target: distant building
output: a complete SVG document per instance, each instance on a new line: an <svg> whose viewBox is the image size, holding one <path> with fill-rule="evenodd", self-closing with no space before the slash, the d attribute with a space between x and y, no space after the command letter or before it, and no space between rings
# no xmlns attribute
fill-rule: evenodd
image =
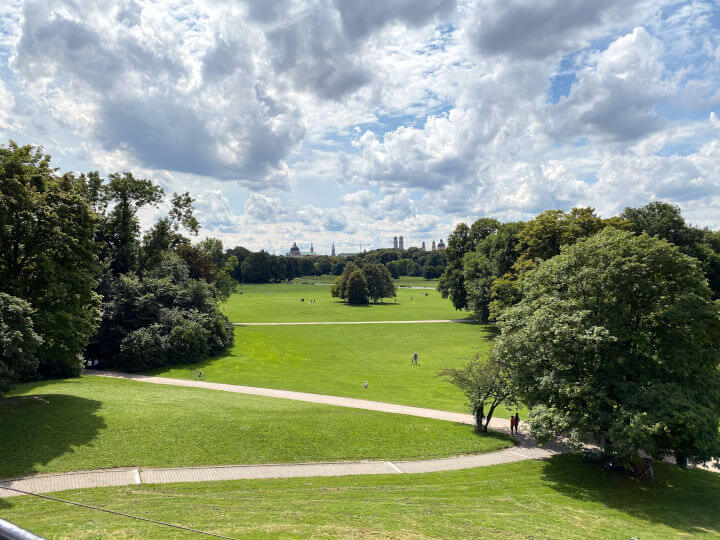
<svg viewBox="0 0 720 540"><path fill-rule="evenodd" d="M393 238L393 249L398 249L398 237L396 236L394 237Z"/></svg>
<svg viewBox="0 0 720 540"><path fill-rule="evenodd" d="M332 245L331 256L335 257L336 256L336 252L335 250L334 241Z"/></svg>
<svg viewBox="0 0 720 540"><path fill-rule="evenodd" d="M290 250L286 255L288 257L313 257L318 255L314 251L313 245L311 244L309 252L301 252L296 243L294 242Z"/></svg>
<svg viewBox="0 0 720 540"><path fill-rule="evenodd" d="M433 239L431 246L431 250L434 251L436 250L436 244L434 240Z"/></svg>
<svg viewBox="0 0 720 540"><path fill-rule="evenodd" d="M440 250L445 250L446 248L446 247L442 239L442 237L437 245L437 249Z"/></svg>
<svg viewBox="0 0 720 540"><path fill-rule="evenodd" d="M404 241L403 236L399 236L399 244L398 249L400 250L404 250Z"/></svg>
<svg viewBox="0 0 720 540"><path fill-rule="evenodd" d="M426 250L426 246L424 241L423 240L421 247L421 248L424 252Z"/></svg>

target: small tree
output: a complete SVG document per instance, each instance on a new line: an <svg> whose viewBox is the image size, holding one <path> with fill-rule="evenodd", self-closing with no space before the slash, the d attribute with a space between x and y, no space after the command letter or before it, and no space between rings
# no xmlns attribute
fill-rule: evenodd
<svg viewBox="0 0 720 540"><path fill-rule="evenodd" d="M445 368L436 375L452 383L464 392L468 400L469 409L476 418L476 424L478 431L487 432L489 424L497 407L504 402L516 404L513 394L510 379L506 370L493 354L489 358L481 359L478 355L463 368Z"/></svg>
<svg viewBox="0 0 720 540"><path fill-rule="evenodd" d="M368 289L367 282L361 270L356 270L350 274L347 280L346 295L347 302L350 304L364 304L368 303Z"/></svg>

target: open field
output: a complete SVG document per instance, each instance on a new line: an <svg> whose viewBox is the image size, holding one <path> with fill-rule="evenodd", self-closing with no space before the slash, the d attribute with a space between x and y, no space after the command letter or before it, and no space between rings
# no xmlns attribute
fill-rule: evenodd
<svg viewBox="0 0 720 540"><path fill-rule="evenodd" d="M0 418L2 422L2 458L0 462L0 478L8 478L36 472L56 472L128 466L164 467L201 465L432 457L485 452L512 446L512 439L502 435L479 436L471 426L434 420L208 390L163 386L88 376L80 378L20 385L8 398L0 400Z"/></svg>
<svg viewBox="0 0 720 540"><path fill-rule="evenodd" d="M435 289L438 284L439 279L426 279L422 277L412 276L402 276L395 280L394 280L397 286L402 287L429 287ZM334 283L338 276L332 275L323 275L321 276L304 276L292 279L292 283L298 284L307 283L319 283L330 284Z"/></svg>
<svg viewBox="0 0 720 540"><path fill-rule="evenodd" d="M468 317L465 312L455 310L450 301L442 298L439 292L434 290L398 289L397 304L391 299L386 299L385 303L356 306L347 305L338 299L330 297L330 288L326 285L288 284L250 285L241 285L242 294L234 294L223 304L224 312L232 322L289 322L312 321L364 321L409 320L460 319ZM317 303L310 303L310 299L315 299Z"/></svg>
<svg viewBox="0 0 720 540"><path fill-rule="evenodd" d="M462 366L476 353L485 354L489 351L491 334L487 327L471 324L440 323L436 324L400 324L301 326L249 326L236 328L236 343L229 353L202 363L152 371L156 375L181 378L193 378L192 370L201 369L208 381L309 392L359 398L467 413L464 395L454 386L437 378L436 374L441 368ZM410 365L413 351L419 353L419 366ZM498 416L507 416L505 409L498 411ZM366 391L362 385L365 380L370 384Z"/></svg>
<svg viewBox="0 0 720 540"><path fill-rule="evenodd" d="M642 483L583 464L576 456L564 455L545 461L529 461L461 471L416 475L260 480L144 486L68 491L54 495L71 500L234 537L427 537L460 538L482 537L659 538L720 536L720 475L702 471L681 470L664 464L656 464L656 481ZM3 517L45 536L65 538L193 537L188 533L55 502L19 497L0 501Z"/></svg>

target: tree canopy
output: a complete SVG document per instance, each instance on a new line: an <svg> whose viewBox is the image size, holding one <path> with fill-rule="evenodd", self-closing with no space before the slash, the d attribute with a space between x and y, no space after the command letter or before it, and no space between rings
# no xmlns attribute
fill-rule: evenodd
<svg viewBox="0 0 720 540"><path fill-rule="evenodd" d="M718 427L720 420L720 315L698 262L680 252L679 248L655 237L607 228L587 239L562 249L561 253L525 274L522 283L523 298L499 318L501 334L494 348L499 360L510 370L519 400L531 407L530 426L540 443L567 431L575 443L598 442L616 461L637 466L640 448L655 458L672 453L699 462L720 454Z"/></svg>
<svg viewBox="0 0 720 540"><path fill-rule="evenodd" d="M33 330L43 339L37 350L39 376L72 376L78 374L81 366L81 351L96 330L99 318L99 298L95 291L98 263L98 245L94 240L97 223L96 217L86 197L84 184L70 174L60 175L50 167L50 156L43 153L41 148L22 146L10 142L8 146L0 146L0 291L23 300L31 306L31 311L24 312L32 319Z"/></svg>

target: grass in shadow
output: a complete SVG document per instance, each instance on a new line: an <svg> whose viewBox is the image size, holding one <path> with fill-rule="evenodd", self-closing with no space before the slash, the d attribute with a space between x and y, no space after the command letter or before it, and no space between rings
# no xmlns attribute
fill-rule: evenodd
<svg viewBox="0 0 720 540"><path fill-rule="evenodd" d="M656 480L652 481L640 481L615 473L607 473L596 467L584 462L578 455L562 455L551 458L543 469L543 478L550 487L563 495L577 500L598 503L636 518L663 525L694 535L720 530L720 484L718 474L701 470L686 470L664 463L654 463Z"/></svg>
<svg viewBox="0 0 720 540"><path fill-rule="evenodd" d="M72 395L50 394L39 394L4 398L0 402L0 430L3 447L9 450L5 453L0 464L0 479L31 474L38 470L38 466L45 465L51 461L93 441L106 426L102 417L97 414L102 404L98 401ZM23 452L18 452L17 448L22 448Z"/></svg>

